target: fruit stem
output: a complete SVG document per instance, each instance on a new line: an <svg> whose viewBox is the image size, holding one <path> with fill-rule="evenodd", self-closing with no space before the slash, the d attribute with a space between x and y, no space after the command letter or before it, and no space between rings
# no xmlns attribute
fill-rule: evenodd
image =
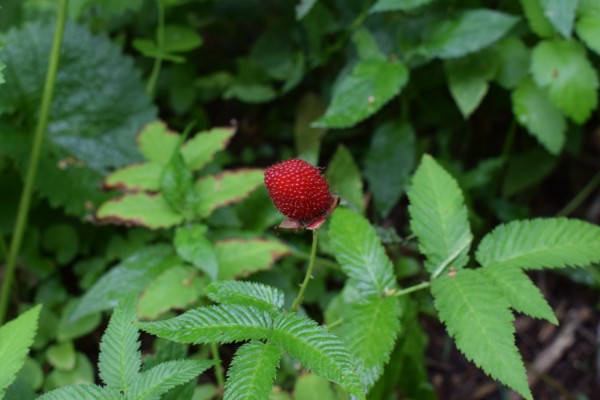
<svg viewBox="0 0 600 400"><path fill-rule="evenodd" d="M312 272L315 264L318 236L318 229L313 230L311 254L310 255L308 268L305 276L300 288L300 290L291 307L291 311L296 312L299 308L303 299L304 293L312 276Z"/></svg>
<svg viewBox="0 0 600 400"><path fill-rule="evenodd" d="M26 226L36 176L40 159L43 142L48 123L50 110L56 81L62 41L67 14L68 0L61 0L58 7L57 17L54 36L49 58L49 62L44 85L39 117L34 135L29 164L16 218L15 226L6 261L6 266L0 299L0 326L4 322L8 310L9 294L13 281L17 259Z"/></svg>

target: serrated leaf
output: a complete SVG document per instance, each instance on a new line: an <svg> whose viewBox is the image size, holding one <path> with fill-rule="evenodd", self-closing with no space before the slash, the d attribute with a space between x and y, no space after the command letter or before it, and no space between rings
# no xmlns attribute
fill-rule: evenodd
<svg viewBox="0 0 600 400"><path fill-rule="evenodd" d="M191 215L191 209L196 202L194 188L192 171L188 169L179 151L175 151L172 155L169 161L162 171L160 182L161 195L172 210L179 214L180 213L186 216Z"/></svg>
<svg viewBox="0 0 600 400"><path fill-rule="evenodd" d="M541 5L545 16L560 33L566 38L570 38L573 25L578 4L578 0L540 0Z"/></svg>
<svg viewBox="0 0 600 400"><path fill-rule="evenodd" d="M389 122L378 127L373 135L365 161L365 175L374 198L374 205L382 217L386 217L399 200L407 188L410 176L416 161L415 134L410 124L399 122Z"/></svg>
<svg viewBox="0 0 600 400"><path fill-rule="evenodd" d="M78 385L65 386L46 393L36 399L39 400L79 400L83 399L88 400L112 400L123 399L122 394L117 390L109 388L105 388L92 384L76 384Z"/></svg>
<svg viewBox="0 0 600 400"><path fill-rule="evenodd" d="M299 360L302 365L314 373L335 382L352 394L361 399L365 398L359 376L354 372L355 368L347 349L338 338L309 318L295 313L287 313L278 315L273 322L273 329L270 336L271 340L283 346L290 355Z"/></svg>
<svg viewBox="0 0 600 400"><path fill-rule="evenodd" d="M521 269L514 267L496 266L480 269L489 279L493 281L502 292L512 308L517 311L535 318L544 319L556 325L558 322L551 308L542 295L540 291L531 281Z"/></svg>
<svg viewBox="0 0 600 400"><path fill-rule="evenodd" d="M597 73L588 59L584 47L575 41L561 40L553 40L540 42L534 49L532 54L531 71L534 79L537 84L548 91L552 103L575 122L580 125L587 120L598 103L597 91L599 84Z"/></svg>
<svg viewBox="0 0 600 400"><path fill-rule="evenodd" d="M224 304L230 304L249 305L263 310L270 311L281 309L284 304L284 293L277 288L259 283L240 281L218 281L208 285L205 289L205 294L213 301Z"/></svg>
<svg viewBox="0 0 600 400"><path fill-rule="evenodd" d="M600 3L594 0L579 0L578 17L576 25L576 32L581 39L587 46L598 54L600 54Z"/></svg>
<svg viewBox="0 0 600 400"><path fill-rule="evenodd" d="M200 132L182 146L180 151L188 168L195 170L200 170L212 160L218 151L225 149L231 139L235 133L235 128L225 127L223 128L214 128L208 131Z"/></svg>
<svg viewBox="0 0 600 400"><path fill-rule="evenodd" d="M145 226L152 229L167 228L182 223L184 219L183 215L172 209L164 198L162 194L134 193L136 194L128 194L111 200L101 205L96 214L97 218L102 221L116 224L135 225Z"/></svg>
<svg viewBox="0 0 600 400"><path fill-rule="evenodd" d="M513 112L519 123L527 128L528 132L533 136L552 154L557 155L561 152L565 142L565 137L567 125L563 116L557 108L553 105L545 92L537 86L534 82L527 78L522 81L512 94Z"/></svg>
<svg viewBox="0 0 600 400"><path fill-rule="evenodd" d="M439 318L445 325L449 334L453 337L460 351L493 378L498 380L515 390L527 399L533 400L527 382L526 370L514 341L513 315L508 308L509 303L502 293L484 274L477 270L463 269L431 281L431 287L435 306L439 313Z"/></svg>
<svg viewBox="0 0 600 400"><path fill-rule="evenodd" d="M268 239L253 239L249 240L233 239L228 239L216 243L215 246L219 268L219 279L224 280L232 279L238 277L245 277L257 271L268 269L275 261L291 252L290 248L282 242Z"/></svg>
<svg viewBox="0 0 600 400"><path fill-rule="evenodd" d="M359 367L357 371L367 389L371 389L384 370L384 366L388 361L401 328L400 321L402 310L399 299L394 296L381 297L377 296L371 296L356 303L347 304L344 310L343 323L335 332L340 336L347 346Z"/></svg>
<svg viewBox="0 0 600 400"><path fill-rule="evenodd" d="M3 368L0 368L0 398L2 398L6 389L15 379L18 371L22 368L23 364L36 335L39 315L41 308L41 304L22 314L18 317L0 327L0 364Z"/></svg>
<svg viewBox="0 0 600 400"><path fill-rule="evenodd" d="M539 36L544 37L552 37L555 33L555 29L544 15L540 0L520 0L521 5L531 30Z"/></svg>
<svg viewBox="0 0 600 400"><path fill-rule="evenodd" d="M237 350L230 366L227 372L227 380L225 386L224 400L260 400L268 398L275 378L281 355L281 349L277 346L269 342L265 343L258 341L253 341L242 346Z"/></svg>
<svg viewBox="0 0 600 400"><path fill-rule="evenodd" d="M345 76L335 88L331 102L323 116L313 123L313 127L336 128L343 128L353 126L372 115L393 98L399 94L408 81L409 77L409 70L402 62L390 62L386 60L361 60L353 67L349 75Z"/></svg>
<svg viewBox="0 0 600 400"><path fill-rule="evenodd" d="M138 329L132 323L137 320L135 305L136 298L135 294L129 294L120 301L113 313L100 343L100 352L98 364L99 375L106 386L124 392L138 379L138 373L141 367L141 357L139 335Z"/></svg>
<svg viewBox="0 0 600 400"><path fill-rule="evenodd" d="M104 181L104 187L108 189L118 189L124 191L135 191L142 190L157 191L160 187L160 179L163 168L160 164L153 162L145 162L147 163L133 164L117 170L106 177Z"/></svg>
<svg viewBox="0 0 600 400"><path fill-rule="evenodd" d="M216 208L241 201L259 186L263 181L263 171L256 169L240 169L238 170L225 172L218 175L207 176L202 178L196 183L195 188L197 195L197 201L196 212L199 217L208 217Z"/></svg>
<svg viewBox="0 0 600 400"><path fill-rule="evenodd" d="M134 383L129 389L127 395L127 399L136 400L159 400L164 393L177 386L187 382L193 379L212 366L212 362L204 360L200 361L184 360L177 360L164 362L140 374L139 378Z"/></svg>
<svg viewBox="0 0 600 400"><path fill-rule="evenodd" d="M146 125L137 137L137 143L140 151L147 160L163 166L167 165L172 155L180 141L180 137L176 132L169 130L166 124L161 121L155 121Z"/></svg>
<svg viewBox="0 0 600 400"><path fill-rule="evenodd" d="M483 266L514 267L526 269L557 268L568 266L580 267L600 262L600 227L580 220L561 218L539 218L525 221L514 221L497 227L483 238L477 249L476 256L477 261Z"/></svg>
<svg viewBox="0 0 600 400"><path fill-rule="evenodd" d="M189 262L199 269L205 272L212 280L216 280L219 268L215 249L212 243L206 237L207 226L197 224L195 225L179 227L175 232L174 245L177 252L185 261Z"/></svg>
<svg viewBox="0 0 600 400"><path fill-rule="evenodd" d="M519 18L512 15L488 9L474 9L459 13L454 19L445 18L440 20L437 24L433 25L431 33L422 50L426 55L443 59L460 57L487 47L502 37L518 22Z"/></svg>
<svg viewBox="0 0 600 400"><path fill-rule="evenodd" d="M179 316L163 321L141 323L137 325L144 331L160 337L182 343L227 343L255 339L265 339L268 335L273 321L268 312L250 306L234 305L221 305L217 306L201 307L189 311Z"/></svg>
<svg viewBox="0 0 600 400"><path fill-rule="evenodd" d="M409 208L411 230L419 240L419 249L426 257L425 266L427 270L435 276L439 275L444 269L451 268L459 269L465 266L468 261L468 253L472 239L467 213L462 193L455 179L449 174L429 155L424 155L420 165L413 177L411 188L408 193L410 203Z"/></svg>
<svg viewBox="0 0 600 400"><path fill-rule="evenodd" d="M370 8L369 13L383 12L398 11L409 11L419 7L421 7L432 2L434 0L377 0L375 4Z"/></svg>
<svg viewBox="0 0 600 400"><path fill-rule="evenodd" d="M363 190L363 184L360 172L350 152L344 145L340 144L330 162L326 172L326 177L332 192L338 195L345 200L356 210L361 213L364 213L365 205Z"/></svg>
<svg viewBox="0 0 600 400"><path fill-rule="evenodd" d="M499 42L494 48L498 58L498 70L494 78L499 85L506 89L512 89L516 87L529 72L530 58L530 52L521 39L514 36L508 36Z"/></svg>
<svg viewBox="0 0 600 400"><path fill-rule="evenodd" d="M120 299L125 295L133 291L140 291L158 275L177 262L170 247L166 245L155 245L142 248L124 260L104 275L85 293L70 320L77 319L90 314L115 307Z"/></svg>

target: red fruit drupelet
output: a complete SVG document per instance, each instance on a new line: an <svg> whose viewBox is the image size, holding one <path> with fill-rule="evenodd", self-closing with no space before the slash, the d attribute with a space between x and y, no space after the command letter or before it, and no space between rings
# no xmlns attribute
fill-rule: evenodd
<svg viewBox="0 0 600 400"><path fill-rule="evenodd" d="M323 215L332 205L333 199L327 182L318 168L300 159L291 159L276 164L266 169L264 175L265 185L274 204L279 211L290 219L305 222L313 220Z"/></svg>

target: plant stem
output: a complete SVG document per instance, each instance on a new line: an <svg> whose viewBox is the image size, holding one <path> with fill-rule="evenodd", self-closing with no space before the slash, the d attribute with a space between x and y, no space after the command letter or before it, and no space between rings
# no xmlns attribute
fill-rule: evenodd
<svg viewBox="0 0 600 400"><path fill-rule="evenodd" d="M557 214L557 216L566 216L572 213L592 192L600 183L600 172L598 172L578 194L561 210Z"/></svg>
<svg viewBox="0 0 600 400"><path fill-rule="evenodd" d="M315 257L315 265L319 265L335 270L341 270L341 269L340 265L336 262L322 257ZM310 254L299 251L292 253L292 256L302 259L306 260L310 260Z"/></svg>
<svg viewBox="0 0 600 400"><path fill-rule="evenodd" d="M315 263L317 244L318 230L313 230L312 245L308 268L305 276L300 288L300 290L291 307L291 311L296 312L299 308L303 299L304 293L309 282L312 277L312 273Z"/></svg>
<svg viewBox="0 0 600 400"><path fill-rule="evenodd" d="M224 385L224 374L222 364L218 350L217 344L211 343L210 345L212 357L215 362L215 372L217 383L219 387L219 392L222 392Z"/></svg>
<svg viewBox="0 0 600 400"><path fill-rule="evenodd" d="M149 77L146 88L146 91L152 98L155 90L157 80L159 75L162 63L162 54L164 50L164 9L161 0L156 0L158 9L158 23L156 41L157 39L157 45L159 56L154 59L154 62L150 77Z"/></svg>
<svg viewBox="0 0 600 400"><path fill-rule="evenodd" d="M66 19L68 0L60 0L57 16L56 25L43 92L39 118L36 128L28 167L23 190L20 201L14 230L8 253L5 273L0 296L0 326L4 322L7 313L10 291L14 276L17 258L26 226L37 171L49 115L57 74L62 40Z"/></svg>
<svg viewBox="0 0 600 400"><path fill-rule="evenodd" d="M409 294L413 292L428 288L430 287L430 283L431 282L427 281L398 291L393 294L394 296L399 297Z"/></svg>

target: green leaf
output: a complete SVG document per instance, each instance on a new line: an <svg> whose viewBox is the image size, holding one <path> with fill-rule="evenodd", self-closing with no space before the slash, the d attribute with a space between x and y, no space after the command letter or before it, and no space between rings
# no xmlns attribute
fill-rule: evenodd
<svg viewBox="0 0 600 400"><path fill-rule="evenodd" d="M226 280L241 277L245 277L255 272L268 269L275 261L291 252L289 247L283 243L279 241L267 239L253 239L249 240L233 239L229 239L224 241L216 242L215 247L219 268L219 279Z"/></svg>
<svg viewBox="0 0 600 400"><path fill-rule="evenodd" d="M464 269L433 280L431 286L435 306L439 313L439 318L446 326L448 332L455 340L457 346L463 354L493 378L498 380L510 387L529 400L533 399L528 386L525 368L514 341L513 315L508 308L509 304L502 292L479 270Z"/></svg>
<svg viewBox="0 0 600 400"><path fill-rule="evenodd" d="M330 186L330 190L340 196L344 200L348 202L350 206L359 212L364 214L365 206L362 177L350 151L342 144L340 144L330 162L326 172L326 177Z"/></svg>
<svg viewBox="0 0 600 400"><path fill-rule="evenodd" d="M332 387L331 383L327 380L317 375L310 373L306 373L297 378L295 384L293 394L295 400L312 400L316 399L323 400L341 400L345 397L337 396ZM348 398L347 394L345 398Z"/></svg>
<svg viewBox="0 0 600 400"><path fill-rule="evenodd" d="M451 268L459 269L465 266L468 261L468 253L472 239L467 212L462 193L455 179L449 174L429 155L424 155L420 165L413 177L412 186L408 193L410 202L409 209L411 229L419 240L419 250L426 256L425 267L436 278L444 269Z"/></svg>
<svg viewBox="0 0 600 400"><path fill-rule="evenodd" d="M197 224L196 225L184 226L177 228L174 239L174 245L177 252L185 261L189 262L199 269L205 272L212 280L216 280L219 268L215 249L212 243L206 238L207 226Z"/></svg>
<svg viewBox="0 0 600 400"><path fill-rule="evenodd" d="M174 151L169 163L165 166L162 172L160 184L161 194L164 199L173 211L186 215L190 215L190 209L195 203L195 193L193 189L193 174L187 167L179 151Z"/></svg>
<svg viewBox="0 0 600 400"><path fill-rule="evenodd" d="M240 347L237 351L227 372L228 377L225 386L224 400L255 400L268 399L275 378L281 355L281 351L279 347L269 342L265 343L258 341L253 341Z"/></svg>
<svg viewBox="0 0 600 400"><path fill-rule="evenodd" d="M362 27L355 31L352 36L352 40L356 48L359 58L363 60L385 60L386 58L379 46L376 39L370 31L366 28Z"/></svg>
<svg viewBox="0 0 600 400"><path fill-rule="evenodd" d="M371 296L356 303L347 304L343 317L343 324L335 331L346 344L359 367L357 372L368 390L372 387L384 371L384 366L388 361L395 344L400 328L400 320L402 309L399 298L393 296L383 297Z"/></svg>
<svg viewBox="0 0 600 400"><path fill-rule="evenodd" d="M146 125L137 137L137 143L140 151L147 160L163 166L167 165L170 160L171 156L180 142L180 137L176 132L169 130L165 123L161 121L155 121Z"/></svg>
<svg viewBox="0 0 600 400"><path fill-rule="evenodd" d="M263 171L256 169L240 169L238 170L225 172L218 175L208 176L202 178L196 183L195 187L198 203L196 209L197 216L205 218L209 216L216 208L241 201L259 186L263 181Z"/></svg>
<svg viewBox="0 0 600 400"><path fill-rule="evenodd" d="M377 0L375 4L370 8L369 13L383 12L394 11L410 11L419 7L421 7L430 3L434 0Z"/></svg>
<svg viewBox="0 0 600 400"><path fill-rule="evenodd" d="M2 398L6 389L15 379L18 371L22 368L37 331L38 319L42 305L38 305L11 321L5 324L0 327L0 364L3 368L0 368L0 398Z"/></svg>
<svg viewBox="0 0 600 400"><path fill-rule="evenodd" d="M384 60L361 60L353 67L350 73L339 82L334 91L331 102L323 116L313 123L313 127L336 128L342 128L354 126L375 113L393 98L399 94L408 81L409 77L409 70L402 62L391 62Z"/></svg>
<svg viewBox="0 0 600 400"><path fill-rule="evenodd" d="M422 50L425 55L444 59L458 57L486 48L501 38L518 22L519 18L511 15L488 9L474 9L459 13L454 19L443 18L437 24L433 25L431 33Z"/></svg>
<svg viewBox="0 0 600 400"><path fill-rule="evenodd" d="M498 60L498 70L494 78L499 85L506 89L512 89L516 87L529 72L530 58L530 52L521 39L514 36L509 36L498 42L495 48Z"/></svg>
<svg viewBox="0 0 600 400"><path fill-rule="evenodd" d="M533 136L552 154L557 155L562 151L565 141L565 137L567 126L565 119L558 109L553 105L545 92L537 86L534 82L527 78L522 81L512 94L513 112L520 124L527 128L528 132Z"/></svg>
<svg viewBox="0 0 600 400"><path fill-rule="evenodd" d="M138 314L140 318L156 319L160 314L172 309L184 309L198 300L203 287L205 283L194 268L187 266L176 265L171 267L158 276L149 284L140 297L138 304Z"/></svg>
<svg viewBox="0 0 600 400"><path fill-rule="evenodd" d="M589 48L599 54L600 54L600 3L594 0L579 0L578 17L575 29L578 35L587 46Z"/></svg>
<svg viewBox="0 0 600 400"><path fill-rule="evenodd" d="M597 90L599 86L597 73L588 59L584 47L576 41L558 40L540 42L533 51L532 56L531 70L534 79L539 86L548 90L552 103L575 122L580 125L587 120L598 103Z"/></svg>
<svg viewBox="0 0 600 400"><path fill-rule="evenodd" d="M134 164L124 167L115 171L106 177L103 183L105 188L110 189L116 189L124 191L135 191L139 190L158 191L160 188L160 179L163 168L160 164L153 162L145 162L147 163Z"/></svg>
<svg viewBox="0 0 600 400"><path fill-rule="evenodd" d="M102 319L100 313L90 314L75 321L71 321L71 316L79 304L79 299L71 298L62 309L60 321L57 327L56 338L59 342L64 341L73 340L90 333L96 330L100 324Z"/></svg>
<svg viewBox="0 0 600 400"><path fill-rule="evenodd" d="M200 307L189 311L179 316L163 321L141 323L137 325L144 331L163 338L182 343L226 343L237 342L252 339L263 339L268 336L273 322L268 312L250 306L234 305L219 305L217 306Z"/></svg>
<svg viewBox="0 0 600 400"><path fill-rule="evenodd" d="M507 266L490 266L481 270L503 293L512 308L517 311L535 318L544 319L556 325L558 322L551 308L544 298L539 289L534 285L526 274L519 268Z"/></svg>
<svg viewBox="0 0 600 400"><path fill-rule="evenodd" d="M355 368L347 349L338 338L312 320L302 315L294 313L286 313L278 316L273 322L273 329L270 336L271 340L283 346L290 355L297 359L306 368L316 374L335 382L352 394L361 399L365 397L359 377L354 371Z"/></svg>
<svg viewBox="0 0 600 400"><path fill-rule="evenodd" d="M482 101L488 90L488 81L494 77L498 68L498 60L494 51L482 51L459 58L451 59L445 61L445 69L450 91L462 114L466 119L472 114Z"/></svg>
<svg viewBox="0 0 600 400"><path fill-rule="evenodd" d="M197 48L202 45L202 37L196 32L184 26L176 25L166 25L164 28L164 51L168 53L173 52L186 52Z"/></svg>
<svg viewBox="0 0 600 400"><path fill-rule="evenodd" d="M521 5L530 27L533 32L542 37L550 37L554 35L555 31L552 25L544 15L540 0L520 0Z"/></svg>
<svg viewBox="0 0 600 400"><path fill-rule="evenodd" d="M133 291L140 291L157 276L178 261L174 257L170 246L164 245L155 245L142 248L114 267L95 283L84 295L77 308L70 319L74 320L96 312L113 308L123 296Z"/></svg>
<svg viewBox="0 0 600 400"><path fill-rule="evenodd" d="M120 301L113 313L100 343L100 352L98 364L99 374L106 387L126 392L137 379L141 366L141 357L139 335L138 329L132 323L137 320L135 306L136 294L129 294Z"/></svg>
<svg viewBox="0 0 600 400"><path fill-rule="evenodd" d="M364 295L372 294L383 295L392 290L396 287L392 264L387 255L376 232L372 226L365 218L354 212L347 209L339 208L332 215L329 235L332 249L338 262L349 276L356 288Z"/></svg>
<svg viewBox="0 0 600 400"><path fill-rule="evenodd" d="M212 161L216 153L226 148L229 142L235 133L235 129L227 127L225 128L214 128L208 131L199 132L191 139L186 142L181 148L181 153L188 168L195 170L199 170Z"/></svg>
<svg viewBox="0 0 600 400"><path fill-rule="evenodd" d="M184 63L186 59L182 56L168 53L164 49L160 49L158 45L152 40L148 39L134 39L132 42L132 46L139 52L146 57L169 61L176 63Z"/></svg>
<svg viewBox="0 0 600 400"><path fill-rule="evenodd" d="M46 359L54 368L64 370L71 370L75 367L76 361L76 355L74 347L72 341L64 341L66 342L58 343L49 347L46 351Z"/></svg>
<svg viewBox="0 0 600 400"><path fill-rule="evenodd" d="M159 400L164 393L177 386L192 380L212 366L212 362L204 360L200 361L184 360L178 360L164 362L140 374L139 378L133 384L128 391L127 399L144 400Z"/></svg>
<svg viewBox="0 0 600 400"><path fill-rule="evenodd" d="M580 220L561 218L539 218L525 221L516 221L498 226L490 233L483 238L477 249L476 256L477 261L483 266L512 267L528 269L551 268L559 268L567 266L580 267L600 262L600 227Z"/></svg>
<svg viewBox="0 0 600 400"><path fill-rule="evenodd" d="M284 304L284 293L275 287L265 285L260 283L228 280L229 281L220 281L214 282L205 288L205 294L213 301L224 304L228 304L249 305L263 310L270 311L281 309Z"/></svg>
<svg viewBox="0 0 600 400"><path fill-rule="evenodd" d="M326 107L322 100L313 93L308 93L302 97L297 107L296 111L294 127L294 136L296 149L301 158L314 165L318 162L321 140L327 129L311 127L311 123L325 112Z"/></svg>
<svg viewBox="0 0 600 400"><path fill-rule="evenodd" d="M379 213L383 217L387 216L405 191L416 160L415 135L411 125L404 123L390 122L379 126L372 137L370 145L365 162L365 175L374 198L374 204Z"/></svg>
<svg viewBox="0 0 600 400"><path fill-rule="evenodd" d="M556 29L566 38L570 38L573 25L578 4L578 0L539 0L543 9L544 14Z"/></svg>
<svg viewBox="0 0 600 400"><path fill-rule="evenodd" d="M76 384L78 385L65 386L46 393L36 399L39 400L79 400L83 399L88 400L112 400L123 399L122 394L117 390L109 388L105 388L92 384Z"/></svg>
<svg viewBox="0 0 600 400"><path fill-rule="evenodd" d="M152 229L166 228L183 223L184 216L173 210L166 201L162 194L158 194L136 193L137 194L128 194L111 200L105 203L97 210L96 215L99 220L116 224L135 225L145 226Z"/></svg>
<svg viewBox="0 0 600 400"><path fill-rule="evenodd" d="M77 254L79 249L79 234L73 225L62 223L58 223L52 225L45 230L43 235L42 244L45 250L54 253L56 261L60 264L65 265L72 261Z"/></svg>

